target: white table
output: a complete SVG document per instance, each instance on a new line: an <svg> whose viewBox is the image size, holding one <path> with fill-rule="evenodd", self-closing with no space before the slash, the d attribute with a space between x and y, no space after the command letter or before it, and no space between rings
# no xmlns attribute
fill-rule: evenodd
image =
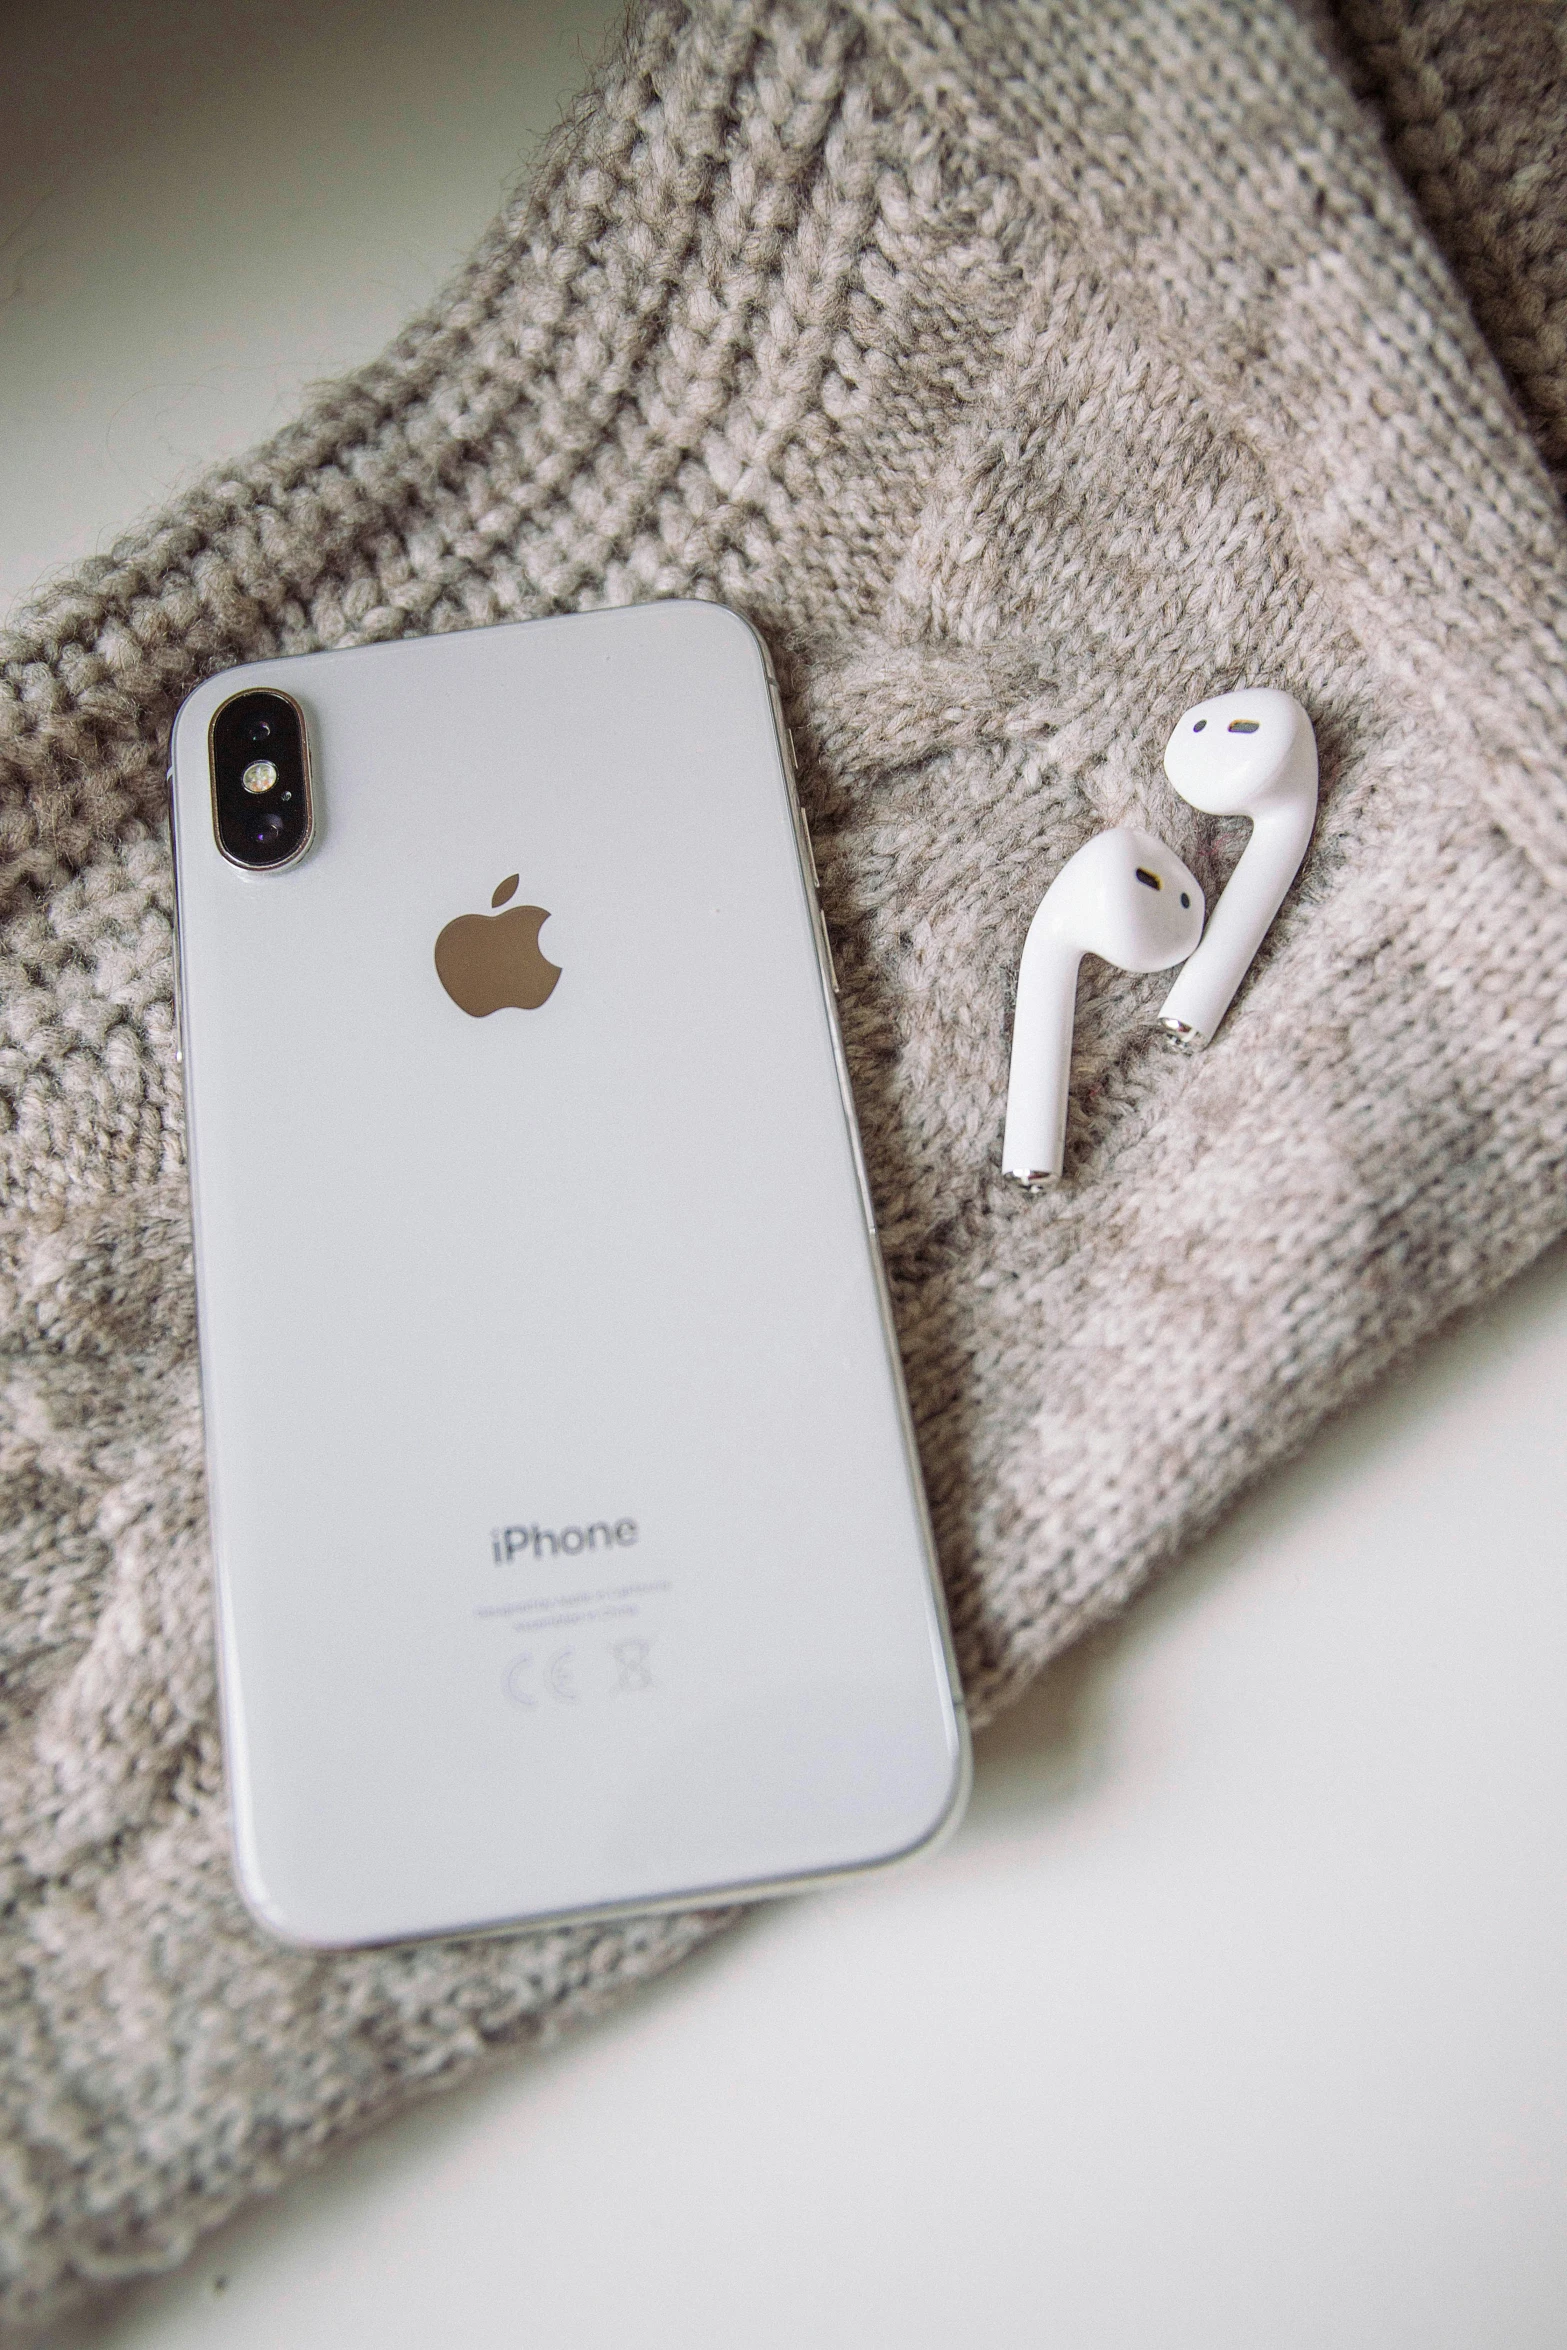
<svg viewBox="0 0 1567 2350"><path fill-rule="evenodd" d="M958 2339L1125 2350L1556 2350L1567 2327L1567 1588L1566 1257L1558 1254L1315 1445L1107 1634L1083 1647L981 1745L971 1819L946 1853L901 1875L772 1908L602 2026L409 2115L208 2244L187 2270L50 2339L162 2350L426 2350L431 2343L571 2345L571 2350L936 2350ZM0 151L0 598L98 545L207 457L240 448L291 411L302 383L371 353L463 253L600 40L609 7L467 0L325 9L182 0L14 0L1 41L8 123Z"/></svg>

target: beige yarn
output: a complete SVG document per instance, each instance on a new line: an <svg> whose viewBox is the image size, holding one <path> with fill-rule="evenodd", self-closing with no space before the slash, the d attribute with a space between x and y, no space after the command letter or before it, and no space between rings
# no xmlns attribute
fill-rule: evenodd
<svg viewBox="0 0 1567 2350"><path fill-rule="evenodd" d="M214 1705L161 790L169 717L195 680L234 659L662 594L721 595L763 626L784 674L843 987L844 1022L965 1675L984 1714L1426 1330L1504 1279L1563 1229L1567 1124L1567 543L1561 511L1483 342L1317 34L1278 0L866 0L653 7L442 309L267 447L42 599L7 647L0 704L0 1034L5 1524L0 1799L0 2199L11 2318L181 2256L203 2228L393 2106L603 2002L690 1949L712 1922L696 1917L327 1959L281 1951L250 1927L231 1889ZM1313 710L1324 755L1324 807L1307 869L1217 1044L1188 1062L1150 1032L1162 985L1090 965L1082 989L1066 1184L1027 1198L998 1179L1011 976L1027 917L1059 863L1096 827L1125 820L1163 831L1213 892L1240 845L1168 793L1159 752L1185 703L1243 681L1278 683Z"/></svg>
<svg viewBox="0 0 1567 2350"><path fill-rule="evenodd" d="M1560 490L1567 489L1567 7L1562 0L1342 0L1338 15L1352 65L1383 111L1392 148L1431 229L1462 279L1479 321L1512 382Z"/></svg>

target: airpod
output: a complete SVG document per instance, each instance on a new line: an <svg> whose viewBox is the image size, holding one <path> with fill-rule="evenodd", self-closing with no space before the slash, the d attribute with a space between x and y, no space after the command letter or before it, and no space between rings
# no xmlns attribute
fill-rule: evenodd
<svg viewBox="0 0 1567 2350"><path fill-rule="evenodd" d="M1254 687L1216 697L1189 709L1177 724L1165 752L1165 772L1178 794L1206 814L1250 816L1253 832L1210 918L1200 946L1184 967L1161 1010L1160 1025L1178 1044L1195 1051L1211 1041L1306 855L1316 818L1319 762L1313 728L1305 711L1288 693Z"/></svg>
<svg viewBox="0 0 1567 2350"><path fill-rule="evenodd" d="M1205 900L1194 877L1163 841L1141 831L1118 827L1095 836L1072 856L1045 894L1028 930L1019 970L1002 1164L1004 1174L1031 1188L1062 1175L1077 975L1082 957L1089 953L1129 971L1148 972L1174 964L1192 953L1202 933Z"/></svg>

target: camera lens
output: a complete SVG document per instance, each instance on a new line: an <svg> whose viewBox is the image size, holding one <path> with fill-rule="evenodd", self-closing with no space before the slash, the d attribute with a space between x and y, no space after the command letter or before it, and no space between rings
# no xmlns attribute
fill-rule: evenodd
<svg viewBox="0 0 1567 2350"><path fill-rule="evenodd" d="M233 695L214 715L210 736L214 823L219 848L230 861L253 872L266 872L290 864L307 846L312 828L307 743L302 713L290 697L264 688Z"/></svg>

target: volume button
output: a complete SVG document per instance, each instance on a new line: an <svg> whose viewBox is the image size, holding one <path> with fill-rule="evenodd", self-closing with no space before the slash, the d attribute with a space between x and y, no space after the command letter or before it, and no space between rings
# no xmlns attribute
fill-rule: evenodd
<svg viewBox="0 0 1567 2350"><path fill-rule="evenodd" d="M810 872L812 882L818 893L820 889L820 879L808 822L803 810L796 805L796 814L798 839Z"/></svg>
<svg viewBox="0 0 1567 2350"><path fill-rule="evenodd" d="M809 866L813 882L819 891L820 881L809 824L798 796L798 763L792 730L785 719L780 699L775 688L771 694L779 742L783 752L797 827Z"/></svg>
<svg viewBox="0 0 1567 2350"><path fill-rule="evenodd" d="M808 823L796 799L795 810L797 841L807 863L811 881L810 902L812 914L834 994L839 994L839 985L824 913L820 898L820 883Z"/></svg>
<svg viewBox="0 0 1567 2350"><path fill-rule="evenodd" d="M795 774L795 764L793 738L784 713L780 695L775 682L769 681L769 696L773 713L777 737L791 781Z"/></svg>
<svg viewBox="0 0 1567 2350"><path fill-rule="evenodd" d="M833 993L835 997L839 995L840 987L830 940L824 916L818 903L816 910L817 914L817 924Z"/></svg>
<svg viewBox="0 0 1567 2350"><path fill-rule="evenodd" d="M172 896L173 916L173 1005L175 1028L176 1065L183 1068L183 1014L181 976L181 951L173 768L171 764L166 773L170 849L173 884Z"/></svg>
<svg viewBox="0 0 1567 2350"><path fill-rule="evenodd" d="M785 717L776 681L769 672L769 690L779 742L783 756L798 837L808 865L813 886L812 911L834 997L840 993L837 973L819 896L820 882L809 825L798 797L797 782L798 771L793 734Z"/></svg>
<svg viewBox="0 0 1567 2350"><path fill-rule="evenodd" d="M808 820L802 808L799 812L799 824L813 881L819 892L820 886L820 879Z"/></svg>

